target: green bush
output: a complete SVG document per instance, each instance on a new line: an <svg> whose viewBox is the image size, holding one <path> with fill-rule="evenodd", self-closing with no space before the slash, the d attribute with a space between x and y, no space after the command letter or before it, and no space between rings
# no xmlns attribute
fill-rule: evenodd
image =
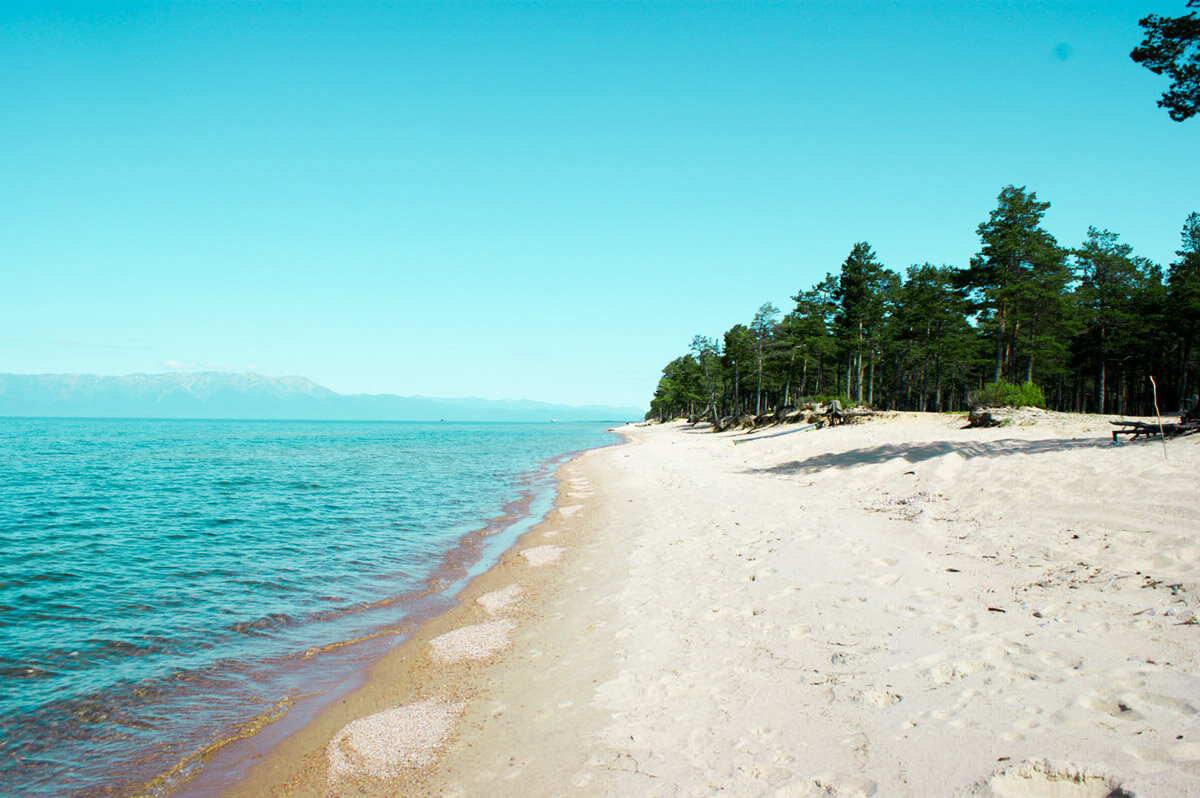
<svg viewBox="0 0 1200 798"><path fill-rule="evenodd" d="M858 403L854 401L846 394L815 394L813 395L800 397L795 401L797 407L802 406L807 403L820 404L827 404L832 400L839 400L844 408L856 407Z"/></svg>
<svg viewBox="0 0 1200 798"><path fill-rule="evenodd" d="M969 398L971 404L976 406L995 407L1009 406L1014 407L1030 406L1044 408L1046 403L1044 396L1040 388L1031 382L1018 385L1001 380L986 384L982 390L973 393Z"/></svg>

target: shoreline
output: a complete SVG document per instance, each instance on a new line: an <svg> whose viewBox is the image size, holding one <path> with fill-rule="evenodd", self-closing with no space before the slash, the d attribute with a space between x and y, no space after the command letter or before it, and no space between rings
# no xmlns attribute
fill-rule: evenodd
<svg viewBox="0 0 1200 798"><path fill-rule="evenodd" d="M465 591L461 605L420 629L339 713L305 729L307 746L281 747L230 795L730 794L791 796L928 794L1002 796L1200 795L1200 559L1199 439L1171 440L1167 459L1158 443L1110 445L1108 417L1046 414L1033 426L965 430L961 417L900 412L885 419L793 435L702 432L679 423L622 429L628 444L584 453L562 466L555 510ZM410 718L374 730L394 757L389 779L370 775L371 746L337 753L340 778L327 780L327 742L390 707L420 707L426 727ZM460 630L487 627L504 639L479 660L439 661L434 650ZM476 599L502 599L513 583L526 590L519 602L488 612ZM536 566L530 552L561 545L558 558Z"/></svg>
<svg viewBox="0 0 1200 798"><path fill-rule="evenodd" d="M500 555L521 536L520 527L534 525L535 505L542 497L535 488L525 486L518 497L503 504L501 514L463 535L420 587L388 597L356 610L360 612L387 606L406 605L409 612L399 624L386 624L360 637L314 645L298 656L308 670L323 665L333 673L325 674L316 689L281 699L257 716L229 729L226 736L184 756L175 766L141 786L140 790L164 790L181 798L204 796L223 791L253 764L255 750L268 749L297 732L319 715L334 700L361 687L372 664L394 648L389 638L410 636L418 627L453 607L463 587L482 569L494 565ZM532 473L527 482L554 478L555 464L569 459L579 453L568 453L549 460ZM323 655L327 658L310 664L310 658ZM552 494L552 485L539 493ZM336 652L337 663L327 659Z"/></svg>
<svg viewBox="0 0 1200 798"><path fill-rule="evenodd" d="M356 720L393 708L436 698L451 703L465 702L480 690L485 669L495 666L494 657L441 661L431 653L430 642L447 632L496 620L497 615L527 627L544 607L546 592L553 590L558 552L545 552L540 561L520 556L522 550L553 545L559 529L579 508L581 499L570 496L580 490L567 484L576 464L591 453L625 447L630 441L615 428L609 430L624 439L611 444L560 456L550 475L555 484L549 490L549 506L538 521L532 512L513 520L506 529L529 520L529 526L510 540L484 570L478 570L487 557L479 558L453 586L462 585L449 596L454 603L431 616L421 618L406 633L407 637L361 670L361 678L331 702L326 702L297 725L255 752L255 737L238 742L241 777L234 784L220 777L187 781L173 794L181 796L209 794L215 785L224 797L331 793L327 775L326 746L337 732ZM423 768L401 768L399 779L349 780L368 795L375 788L386 794L400 785L407 792L425 789L434 774ZM490 612L477 602L481 595L503 590L516 582L525 588L520 598ZM438 743L439 751L461 736L452 732ZM481 552L497 545L484 538ZM466 719L457 726L466 728Z"/></svg>

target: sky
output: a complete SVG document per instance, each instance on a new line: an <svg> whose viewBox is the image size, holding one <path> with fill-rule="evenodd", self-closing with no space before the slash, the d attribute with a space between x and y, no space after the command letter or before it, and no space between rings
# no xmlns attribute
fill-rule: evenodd
<svg viewBox="0 0 1200 798"><path fill-rule="evenodd" d="M0 372L121 374L219 370L305 376L337 392L489 398L647 407L662 368L700 334L717 337L769 300L786 312L793 296L838 270L855 242L867 241L893 271L926 262L964 267L980 248L976 231L1005 185L1023 186L1051 205L1043 224L1065 247L1081 244L1090 225L1114 231L1139 254L1165 266L1174 260L1184 219L1200 207L1200 118L1175 123L1155 102L1169 83L1128 59L1146 14L1183 15L1185 0L1109 3L1023 2L261 2L25 3L0 0Z"/></svg>

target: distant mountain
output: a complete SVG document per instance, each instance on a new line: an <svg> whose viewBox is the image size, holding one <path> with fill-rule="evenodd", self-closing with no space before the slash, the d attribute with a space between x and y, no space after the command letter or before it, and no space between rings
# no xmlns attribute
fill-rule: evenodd
<svg viewBox="0 0 1200 798"><path fill-rule="evenodd" d="M0 416L40 416L152 418L506 421L629 421L642 419L643 411L632 407L590 406L577 407L524 400L490 400L471 398L404 397L386 394L339 394L300 376L270 377L253 373L204 372L117 376L78 374L0 374Z"/></svg>

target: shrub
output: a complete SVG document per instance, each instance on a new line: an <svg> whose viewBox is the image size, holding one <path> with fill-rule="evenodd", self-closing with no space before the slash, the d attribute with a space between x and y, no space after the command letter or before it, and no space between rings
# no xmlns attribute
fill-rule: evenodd
<svg viewBox="0 0 1200 798"><path fill-rule="evenodd" d="M859 404L853 400L847 394L815 394L813 395L799 397L796 401L797 407L802 406L807 403L820 404L827 404L832 400L839 400L844 408L856 407Z"/></svg>
<svg viewBox="0 0 1200 798"><path fill-rule="evenodd" d="M969 396L970 403L975 406L998 407L1008 406L1015 407L1030 406L1044 408L1046 403L1044 396L1040 388L1031 382L1018 385L1001 380L986 384L983 389Z"/></svg>

